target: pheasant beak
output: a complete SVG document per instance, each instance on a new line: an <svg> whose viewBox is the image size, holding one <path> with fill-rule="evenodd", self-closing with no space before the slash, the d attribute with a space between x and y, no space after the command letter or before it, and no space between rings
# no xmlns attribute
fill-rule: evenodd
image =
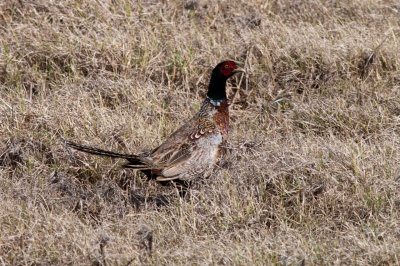
<svg viewBox="0 0 400 266"><path fill-rule="evenodd" d="M239 68L234 69L232 72L233 74L238 73L246 73L246 71L242 68L239 67Z"/></svg>
<svg viewBox="0 0 400 266"><path fill-rule="evenodd" d="M232 60L238 67L232 71L232 74L241 73L246 73L246 70L245 72L244 68L238 66L243 66L244 64L244 63L239 61L233 60Z"/></svg>

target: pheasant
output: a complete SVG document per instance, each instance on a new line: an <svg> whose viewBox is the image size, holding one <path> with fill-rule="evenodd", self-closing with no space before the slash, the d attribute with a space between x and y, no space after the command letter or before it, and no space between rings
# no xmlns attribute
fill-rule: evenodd
<svg viewBox="0 0 400 266"><path fill-rule="evenodd" d="M187 122L172 134L158 147L148 154L137 155L117 153L75 143L71 141L66 141L67 145L77 150L92 154L117 158L122 158L127 160L123 167L141 170L147 177L161 182L166 181L186 182L196 177L204 177L210 175L215 166L219 163L222 155L222 145L226 140L228 134L229 118L229 108L226 93L226 81L236 73L245 72L233 61L223 61L213 68L206 98L203 103L199 111Z"/></svg>

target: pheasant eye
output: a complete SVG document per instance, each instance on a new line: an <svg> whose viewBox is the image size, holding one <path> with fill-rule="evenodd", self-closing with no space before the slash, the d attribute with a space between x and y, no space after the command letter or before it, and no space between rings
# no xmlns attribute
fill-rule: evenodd
<svg viewBox="0 0 400 266"><path fill-rule="evenodd" d="M229 64L225 64L227 65L224 65L225 70L226 69L230 68Z"/></svg>

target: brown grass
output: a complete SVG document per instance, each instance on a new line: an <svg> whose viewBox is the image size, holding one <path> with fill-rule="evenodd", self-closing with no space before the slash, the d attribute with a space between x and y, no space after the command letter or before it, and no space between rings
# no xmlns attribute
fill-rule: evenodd
<svg viewBox="0 0 400 266"><path fill-rule="evenodd" d="M121 1L89 1L2 0L0 8L0 264L136 265L141 264L295 264L369 264L373 265L400 264L400 151L400 4L395 0L319 1L315 0L251 1ZM229 145L231 152L224 165L209 179L194 186L186 198L180 198L174 187L163 187L137 173L119 168L119 161L74 152L64 147L61 137L113 150L136 153L156 146L197 110L205 95L210 71L215 64L228 57L246 63L248 74L240 84L239 77L230 82L229 97L234 98Z"/></svg>

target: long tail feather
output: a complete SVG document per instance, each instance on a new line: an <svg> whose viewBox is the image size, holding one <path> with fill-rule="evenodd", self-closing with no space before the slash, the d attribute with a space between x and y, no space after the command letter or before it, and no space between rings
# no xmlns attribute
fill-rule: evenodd
<svg viewBox="0 0 400 266"><path fill-rule="evenodd" d="M121 165L124 168L130 168L143 171L144 170L153 170L154 168L154 167L144 164L142 163L144 162L137 161L135 162L130 160L128 163Z"/></svg>
<svg viewBox="0 0 400 266"><path fill-rule="evenodd" d="M145 160L136 155L129 154L125 154L108 151L88 146L75 143L75 142L70 141L66 141L66 144L71 147L77 150L88 153L96 155L111 157L116 158L121 158L129 160L129 161L145 163Z"/></svg>
<svg viewBox="0 0 400 266"><path fill-rule="evenodd" d="M91 154L110 157L117 158L121 158L129 161L121 167L127 168L131 168L142 171L148 178L153 178L153 174L152 171L161 169L159 167L155 166L151 158L144 156L140 156L129 154L125 154L113 152L92 147L75 143L76 142L68 141L66 139L65 143L72 148L84 152Z"/></svg>

